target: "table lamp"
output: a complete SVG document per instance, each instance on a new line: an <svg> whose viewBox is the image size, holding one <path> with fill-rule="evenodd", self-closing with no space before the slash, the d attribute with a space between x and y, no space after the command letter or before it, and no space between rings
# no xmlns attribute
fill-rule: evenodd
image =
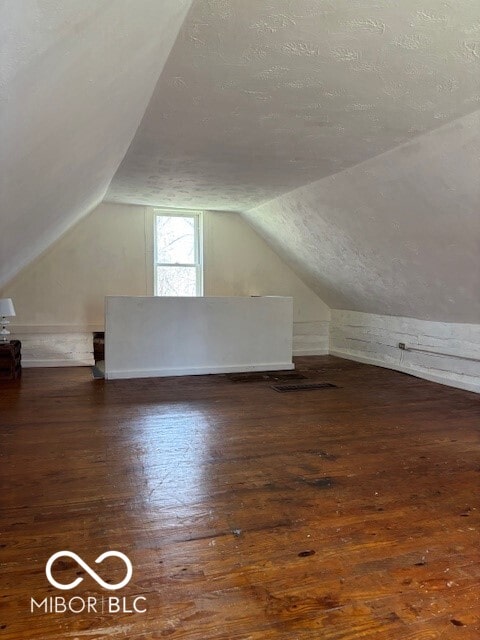
<svg viewBox="0 0 480 640"><path fill-rule="evenodd" d="M9 322L8 318L16 315L13 303L11 298L0 299L0 324L2 328L0 332L0 342L6 342L10 333L7 328Z"/></svg>

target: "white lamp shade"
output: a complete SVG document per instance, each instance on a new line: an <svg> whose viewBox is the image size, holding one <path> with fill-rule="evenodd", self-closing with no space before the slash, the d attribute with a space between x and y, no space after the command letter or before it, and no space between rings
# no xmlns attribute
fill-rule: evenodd
<svg viewBox="0 0 480 640"><path fill-rule="evenodd" d="M0 299L0 317L4 317L15 316L15 311L13 303L11 298L7 298L3 299Z"/></svg>

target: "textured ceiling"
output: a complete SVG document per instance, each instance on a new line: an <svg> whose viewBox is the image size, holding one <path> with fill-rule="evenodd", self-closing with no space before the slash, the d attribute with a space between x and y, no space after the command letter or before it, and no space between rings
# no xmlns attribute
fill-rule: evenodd
<svg viewBox="0 0 480 640"><path fill-rule="evenodd" d="M300 188L244 214L247 219L314 289L327 304L334 308L449 322L480 323L480 110L346 171Z"/></svg>
<svg viewBox="0 0 480 640"><path fill-rule="evenodd" d="M0 8L0 285L10 278L44 249L79 218L93 208L102 198L135 133L191 1L187 0L117 0L110 2L95 0L1 0Z"/></svg>
<svg viewBox="0 0 480 640"><path fill-rule="evenodd" d="M350 167L479 108L480 19L480 1L474 0L195 0L179 35L138 132L107 193L110 201L234 210L246 209L293 189Z"/></svg>
<svg viewBox="0 0 480 640"><path fill-rule="evenodd" d="M107 199L121 202L240 211L332 307L456 322L480 322L480 120L480 1L469 0L194 0L187 16L191 0L0 0L0 224L0 286L102 199L114 173Z"/></svg>

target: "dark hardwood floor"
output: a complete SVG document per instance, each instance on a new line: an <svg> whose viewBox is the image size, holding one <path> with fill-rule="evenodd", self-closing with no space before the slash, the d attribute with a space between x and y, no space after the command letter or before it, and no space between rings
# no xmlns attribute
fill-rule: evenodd
<svg viewBox="0 0 480 640"><path fill-rule="evenodd" d="M235 382L220 376L106 382L92 379L89 369L25 369L22 381L0 384L2 534L1 539L2 579L0 635L7 639L250 640L348 640L358 638L389 640L480 639L480 397L386 370L329 357L299 358L296 365L312 380L336 383L339 388L277 394L269 381ZM64 549L74 552L104 580L118 584L126 573L122 560L114 557L95 565L95 559L107 550L119 550L134 564L130 584L116 591L103 589L86 569L67 556L53 563L52 575L61 585L83 577L76 589L60 590L48 582L44 566L51 555ZM51 597L78 609L91 597L92 611L50 613L31 604ZM136 597L146 613L100 612L109 596L121 599L121 608L130 609Z"/></svg>

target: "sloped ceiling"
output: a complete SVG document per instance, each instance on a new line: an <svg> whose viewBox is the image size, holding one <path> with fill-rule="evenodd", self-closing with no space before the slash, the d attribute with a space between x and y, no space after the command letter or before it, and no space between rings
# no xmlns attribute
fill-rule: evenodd
<svg viewBox="0 0 480 640"><path fill-rule="evenodd" d="M245 214L250 223L259 231L332 308L449 322L480 323L480 110L364 163L296 190Z"/></svg>
<svg viewBox="0 0 480 640"><path fill-rule="evenodd" d="M117 0L110 2L95 0L1 0L0 5L0 204L0 284L5 282L43 250L74 222L93 208L102 198L135 133L192 0Z"/></svg>
<svg viewBox="0 0 480 640"><path fill-rule="evenodd" d="M114 202L241 211L332 307L461 322L479 322L479 238L478 145L480 93L480 2L473 0L195 0L186 16L190 0L41 0L0 0L0 41L6 54L1 71L0 156L1 191L0 285L102 198L109 183L107 199Z"/></svg>
<svg viewBox="0 0 480 640"><path fill-rule="evenodd" d="M112 183L107 197L111 201L230 210L245 210L305 184L353 166L454 119L472 112L479 106L480 10L479 0L233 0L196 0L188 15L134 141Z"/></svg>

